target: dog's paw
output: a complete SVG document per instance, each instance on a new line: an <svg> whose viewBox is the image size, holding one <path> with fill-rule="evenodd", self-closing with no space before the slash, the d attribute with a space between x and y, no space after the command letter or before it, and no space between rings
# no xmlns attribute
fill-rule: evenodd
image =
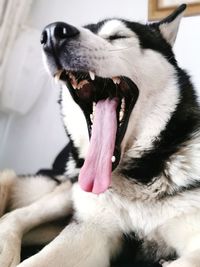
<svg viewBox="0 0 200 267"><path fill-rule="evenodd" d="M21 240L16 234L8 233L0 233L0 266L3 267L15 267L20 261L21 242Z"/></svg>
<svg viewBox="0 0 200 267"><path fill-rule="evenodd" d="M12 183L15 178L16 180L17 175L16 174L13 170L6 169L2 171L0 171L0 186L5 186L9 187Z"/></svg>
<svg viewBox="0 0 200 267"><path fill-rule="evenodd" d="M173 262L171 261L166 261L162 259L162 260L159 261L159 264L163 267L167 267Z"/></svg>
<svg viewBox="0 0 200 267"><path fill-rule="evenodd" d="M14 227L9 227L9 225L6 220L7 216L6 214L5 216L1 218L0 223L0 267L14 267L20 262L21 242L21 236L12 228Z"/></svg>
<svg viewBox="0 0 200 267"><path fill-rule="evenodd" d="M169 262L169 264L168 265L164 265L164 267L166 266L169 267L199 267L200 265L199 261L196 262L196 263L187 259L183 258L180 258L174 261Z"/></svg>

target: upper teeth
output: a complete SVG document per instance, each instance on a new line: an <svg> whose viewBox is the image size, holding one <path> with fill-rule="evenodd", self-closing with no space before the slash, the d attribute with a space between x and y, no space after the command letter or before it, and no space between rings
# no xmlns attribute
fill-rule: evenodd
<svg viewBox="0 0 200 267"><path fill-rule="evenodd" d="M59 70L54 77L56 81L57 82L58 82L63 71L64 70Z"/></svg>
<svg viewBox="0 0 200 267"><path fill-rule="evenodd" d="M77 81L75 76L70 72L69 75L69 79L70 77L71 84L74 89L77 89L78 87Z"/></svg>
<svg viewBox="0 0 200 267"><path fill-rule="evenodd" d="M71 81L72 87L75 89L81 89L84 85L88 83L88 81L86 80L82 80L82 81L78 83L75 76L70 72L65 72L68 74ZM63 70L59 70L54 77L55 77L55 80L58 81L60 80L60 77L63 72ZM120 77L112 77L112 79L115 85L116 84L120 84L121 80L120 81ZM89 71L89 75L92 81L96 80L95 79L95 73L93 71Z"/></svg>
<svg viewBox="0 0 200 267"><path fill-rule="evenodd" d="M119 114L119 121L121 122L124 116L125 110L125 100L123 97L121 104L121 106Z"/></svg>
<svg viewBox="0 0 200 267"><path fill-rule="evenodd" d="M95 80L95 73L91 71L89 71L89 73L91 80Z"/></svg>
<svg viewBox="0 0 200 267"><path fill-rule="evenodd" d="M113 77L112 79L115 84L120 84L120 78L118 77Z"/></svg>
<svg viewBox="0 0 200 267"><path fill-rule="evenodd" d="M81 89L84 85L90 83L86 80L82 80L82 81L78 83L77 88L77 89Z"/></svg>
<svg viewBox="0 0 200 267"><path fill-rule="evenodd" d="M74 89L76 89L80 90L85 84L89 83L89 81L85 79L86 80L83 80L78 83L77 79L76 78L73 73L69 72L69 74L67 71L67 73L69 76L71 84ZM120 84L121 80L120 77L115 76L117 77L112 77L112 79L113 83L117 85ZM89 75L92 81L96 80L95 79L95 73L93 71L89 71ZM58 80L59 79L62 72L63 71L59 71L56 75L55 78Z"/></svg>

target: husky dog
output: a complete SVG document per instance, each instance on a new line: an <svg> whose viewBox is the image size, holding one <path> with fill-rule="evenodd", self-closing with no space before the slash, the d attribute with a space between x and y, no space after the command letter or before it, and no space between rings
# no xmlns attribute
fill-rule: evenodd
<svg viewBox="0 0 200 267"><path fill-rule="evenodd" d="M200 111L195 92L189 77L178 65L172 51L181 18L187 5L182 5L163 21L146 25L119 19L109 19L80 28L61 22L50 24L43 31L41 40L46 64L51 75L57 78L61 84L61 109L65 126L71 140L71 151L66 163L65 175L55 177L60 184L44 176L18 178L13 172L2 172L0 180L0 210L2 214L10 210L0 221L0 267L56 267L109 267L110 263L122 250L124 236L130 236L134 233L135 238L140 240L142 257L156 261L160 261L163 266L176 267L200 267ZM71 222L59 234L59 230L46 233L44 229L37 229L24 239L33 242L49 241L56 236L56 238L35 255L20 263L21 237L37 226L53 220L62 218L73 211ZM176 260L166 261L175 254ZM77 179L79 182L70 183Z"/></svg>

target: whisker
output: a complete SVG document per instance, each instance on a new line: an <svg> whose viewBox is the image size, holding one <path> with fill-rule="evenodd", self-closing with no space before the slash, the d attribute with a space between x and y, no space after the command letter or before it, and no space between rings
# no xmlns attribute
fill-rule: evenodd
<svg viewBox="0 0 200 267"><path fill-rule="evenodd" d="M126 62L128 64L130 65L128 66L132 66L132 65L131 61L130 63L128 59L121 56L119 56L119 58Z"/></svg>
<svg viewBox="0 0 200 267"><path fill-rule="evenodd" d="M113 49L109 49L106 51L110 52L114 52L127 50L132 48L135 46L130 46L126 47ZM81 44L81 48L88 50L89 48L87 45Z"/></svg>
<svg viewBox="0 0 200 267"><path fill-rule="evenodd" d="M131 47L127 47L115 49L110 49L107 51L111 52L114 52L127 50L133 48L133 46L129 46Z"/></svg>

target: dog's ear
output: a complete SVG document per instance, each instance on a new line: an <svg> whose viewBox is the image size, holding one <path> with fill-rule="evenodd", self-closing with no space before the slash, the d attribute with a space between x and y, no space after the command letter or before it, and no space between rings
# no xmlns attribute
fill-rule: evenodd
<svg viewBox="0 0 200 267"><path fill-rule="evenodd" d="M172 46L174 45L178 31L181 19L187 6L186 4L182 4L172 13L168 16L159 22L158 21L158 26L161 33L168 43Z"/></svg>

